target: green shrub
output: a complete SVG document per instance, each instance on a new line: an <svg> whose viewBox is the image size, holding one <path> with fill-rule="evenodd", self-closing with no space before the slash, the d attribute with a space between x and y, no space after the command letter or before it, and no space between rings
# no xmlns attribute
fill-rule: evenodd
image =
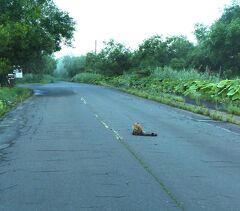
<svg viewBox="0 0 240 211"><path fill-rule="evenodd" d="M197 70L193 69L186 69L178 70L168 67L160 68L162 67L158 67L153 70L152 76L160 80L182 80L186 81L193 80L206 80L214 82L216 82L220 81L220 76L216 74L211 74L207 72L198 72Z"/></svg>
<svg viewBox="0 0 240 211"><path fill-rule="evenodd" d="M103 75L96 73L89 73L85 72L87 73L80 73L74 76L72 79L73 82L87 83L91 83L96 84L103 80L104 79Z"/></svg>
<svg viewBox="0 0 240 211"><path fill-rule="evenodd" d="M214 103L218 102L226 104L233 104L225 108L231 113L239 114L240 104L240 79L230 80L222 80L216 75L211 75L207 73L199 73L194 70L183 70L177 71L166 67L164 68L157 68L152 72L150 76L144 77L140 76L137 72L129 73L124 73L123 75L107 78L99 74L93 73L83 73L76 75L73 79L73 81L87 83L108 84L134 94L159 101L175 105L175 102L184 102L184 96L194 99L199 106L203 100L209 101ZM193 111L204 114L208 111L202 108L198 111ZM184 109L187 105L183 105Z"/></svg>
<svg viewBox="0 0 240 211"><path fill-rule="evenodd" d="M173 69L178 69L176 70L183 69L186 65L186 61L182 58L173 58L172 60L171 58L170 65Z"/></svg>
<svg viewBox="0 0 240 211"><path fill-rule="evenodd" d="M0 58L0 86L3 85L5 85L7 82L6 77L9 72L10 68L10 64L8 60L3 58Z"/></svg>
<svg viewBox="0 0 240 211"><path fill-rule="evenodd" d="M227 111L232 114L240 115L240 106L232 104L231 102L227 107Z"/></svg>
<svg viewBox="0 0 240 211"><path fill-rule="evenodd" d="M53 76L45 74L37 74L27 73L29 74L24 74L22 79L17 79L17 82L20 83L52 83L56 81L56 78Z"/></svg>
<svg viewBox="0 0 240 211"><path fill-rule="evenodd" d="M0 88L0 116L1 116L7 112L8 110L19 102L22 102L23 100L31 95L32 91L28 89L22 88L13 87L15 88L9 88L3 87L5 88Z"/></svg>

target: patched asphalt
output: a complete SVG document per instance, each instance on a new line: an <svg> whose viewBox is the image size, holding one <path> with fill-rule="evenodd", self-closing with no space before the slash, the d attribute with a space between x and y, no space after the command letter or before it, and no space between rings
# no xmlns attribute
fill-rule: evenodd
<svg viewBox="0 0 240 211"><path fill-rule="evenodd" d="M0 123L0 210L127 210L240 210L240 127L234 125L213 121L206 117L194 114L104 87L82 84L78 84L61 82L47 85L26 85L34 89L35 95L23 103L3 118ZM146 131L159 133L157 137L140 137L131 135L131 125L135 122L140 122Z"/></svg>

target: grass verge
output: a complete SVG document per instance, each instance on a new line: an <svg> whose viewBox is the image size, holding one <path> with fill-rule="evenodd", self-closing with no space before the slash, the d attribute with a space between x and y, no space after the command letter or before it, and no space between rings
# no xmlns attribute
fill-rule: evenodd
<svg viewBox="0 0 240 211"><path fill-rule="evenodd" d="M236 115L240 114L240 108L238 104L230 99L226 92L223 97L223 91L225 91L231 87L227 84L233 82L231 81L224 80L219 87L221 94L222 99L226 102L226 112L221 111L216 109L211 109L200 104L200 100L206 100L204 96L198 93L198 81L192 81L185 83L184 80L177 80L181 75L185 80L190 78L195 79L199 77L201 78L210 78L210 76L202 75L198 75L193 71L189 73L186 71L177 76L173 81L173 78L177 74L170 71L164 70L165 72L158 73L158 76L156 70L151 76L145 77L140 77L135 74L125 74L121 76L115 77L105 77L102 75L94 73L82 73L75 76L71 81L84 83L97 84L114 88L138 96L152 100L178 108L207 116L215 120L223 121L232 123L240 125L240 117ZM185 98L177 95L178 94L183 94L180 92L173 93L172 90L178 90L179 86L183 84L186 89L184 92L188 91L194 93L197 98L192 95L188 95L188 93L184 95L195 100L195 104L185 103ZM204 89L203 93L206 93L206 89L208 89L210 85L204 83ZM215 77L210 79L219 83L219 78ZM161 79L172 78L170 82ZM212 83L214 82L209 82L211 86L216 85ZM238 90L233 92L238 95ZM169 72L173 74L169 75ZM240 81L236 80L238 84L238 82Z"/></svg>
<svg viewBox="0 0 240 211"><path fill-rule="evenodd" d="M32 92L30 89L14 87L15 88L10 88L0 87L0 117L4 115L7 112L13 107L17 105L20 101L21 102L30 96L31 96Z"/></svg>
<svg viewBox="0 0 240 211"><path fill-rule="evenodd" d="M149 93L145 91L141 91L133 89L117 88L120 90L134 95L152 100L181 109L189 111L195 113L203 115L208 116L212 119L218 121L222 121L240 125L240 117L232 114L229 114L225 112L219 111L196 105L188 104L184 102L184 99L178 96L168 95L164 94L156 96Z"/></svg>
<svg viewBox="0 0 240 211"><path fill-rule="evenodd" d="M24 77L21 79L17 79L17 81L15 82L23 84L24 83L43 83L41 84L49 83L53 83L57 81L57 78L53 76L45 74L35 74L27 73L29 74L24 74Z"/></svg>

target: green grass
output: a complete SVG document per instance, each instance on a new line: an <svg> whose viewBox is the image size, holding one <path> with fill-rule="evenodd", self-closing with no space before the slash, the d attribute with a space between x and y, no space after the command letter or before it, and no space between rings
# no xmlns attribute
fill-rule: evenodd
<svg viewBox="0 0 240 211"><path fill-rule="evenodd" d="M136 73L126 73L122 75L113 77L106 77L100 74L92 73L83 73L76 75L73 79L73 81L78 82L98 84L117 88L125 92L159 102L182 109L207 116L211 117L212 119L230 122L240 125L239 118L235 118L232 114L239 115L240 113L240 104L239 100L240 88L239 79L233 80L221 80L219 76L207 73L200 73L195 70L173 70L170 68L157 68L151 71L150 75L146 77L141 76ZM218 102L226 104L226 112L217 111L206 108L200 105L202 100L206 100L214 103ZM195 99L196 105L186 104L184 98L186 96Z"/></svg>
<svg viewBox="0 0 240 211"><path fill-rule="evenodd" d="M22 79L17 79L16 83L53 83L57 81L56 77L50 75L42 74L37 74L27 73L29 74L24 74Z"/></svg>
<svg viewBox="0 0 240 211"><path fill-rule="evenodd" d="M18 103L23 101L24 100L32 94L32 91L28 89L23 88L19 88L13 87L15 88L10 88L0 87L0 116L2 116Z"/></svg>
<svg viewBox="0 0 240 211"><path fill-rule="evenodd" d="M239 115L240 117L240 106L239 105L235 105L231 103L229 105L228 103L226 110L227 108L227 111L231 114Z"/></svg>
<svg viewBox="0 0 240 211"><path fill-rule="evenodd" d="M181 80L185 81L194 80L205 80L214 82L218 82L221 80L219 74L212 74L208 72L198 72L197 70L193 69L189 69L175 70L169 67L163 67L165 68L158 67L150 72L152 72L151 76L152 75L155 79L156 78L160 80Z"/></svg>
<svg viewBox="0 0 240 211"><path fill-rule="evenodd" d="M104 80L104 76L100 74L95 73L91 73L85 72L87 73L80 73L73 77L72 80L73 82L86 83L98 84L102 81Z"/></svg>
<svg viewBox="0 0 240 211"><path fill-rule="evenodd" d="M201 106L196 105L192 105L184 103L182 99L175 96L167 95L162 95L158 96L150 95L149 93L140 91L139 90L129 89L121 89L124 91L131 94L149 99L165 104L181 109L189 111L195 113L203 115L208 116L214 120L221 121L223 121L233 123L239 125L240 125L240 118L237 118L232 115L233 114L228 114L223 112L212 110L209 109Z"/></svg>
<svg viewBox="0 0 240 211"><path fill-rule="evenodd" d="M189 97L196 100L197 103L200 103L200 101L205 100L215 103L217 102L222 103L228 103L240 101L240 79L230 80L222 80L216 75L211 75L208 73L199 73L195 70L173 70L170 68L158 68L153 70L149 77L145 77L140 76L136 73L126 74L108 79L106 82L116 87L127 88L135 88L140 90L144 90L151 93L155 92L155 95L163 93L175 95L179 95Z"/></svg>

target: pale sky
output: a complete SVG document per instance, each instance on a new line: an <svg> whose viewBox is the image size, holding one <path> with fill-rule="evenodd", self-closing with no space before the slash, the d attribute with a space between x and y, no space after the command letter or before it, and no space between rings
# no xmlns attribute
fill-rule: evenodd
<svg viewBox="0 0 240 211"><path fill-rule="evenodd" d="M124 44L134 50L145 39L157 34L162 35L164 37L176 35L185 35L190 41L194 40L193 32L195 23L202 23L205 25L210 25L221 16L225 5L230 5L231 0L54 0L55 4L62 10L69 12L70 16L77 22L77 29L74 36L75 40L73 44L74 48L69 48L63 47L62 51L57 53L56 56L59 57L68 54L78 56L94 50L95 46L95 40L97 40L98 46L98 51L100 51L103 45L102 42L112 39Z"/></svg>

